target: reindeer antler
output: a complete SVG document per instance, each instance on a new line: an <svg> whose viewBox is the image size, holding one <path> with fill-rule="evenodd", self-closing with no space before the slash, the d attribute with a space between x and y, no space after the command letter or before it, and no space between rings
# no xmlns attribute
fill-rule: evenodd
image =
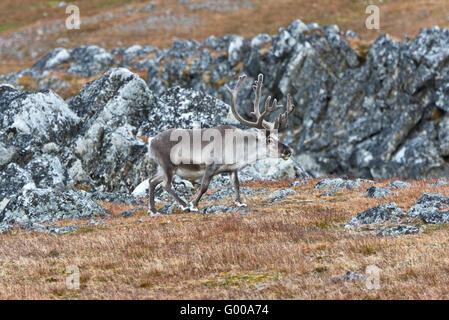
<svg viewBox="0 0 449 320"><path fill-rule="evenodd" d="M254 111L250 112L258 119L254 122L246 120L237 112L236 107L238 93L240 90L247 75L240 76L236 85L233 90L226 86L224 87L231 93L231 111L235 117L241 124L259 129L277 130L280 131L286 129L288 125L288 116L294 109L291 96L287 94L287 106L286 111L277 117L274 123L266 121L270 114L284 107L282 105L278 105L275 98L271 104L271 96L266 98L264 111L261 114L259 108L261 93L263 82L263 75L259 73L258 79L254 82L253 89L255 94L254 103Z"/></svg>

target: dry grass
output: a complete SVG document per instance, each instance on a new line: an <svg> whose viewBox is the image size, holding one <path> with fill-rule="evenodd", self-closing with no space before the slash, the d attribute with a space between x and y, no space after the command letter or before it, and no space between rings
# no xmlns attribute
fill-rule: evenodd
<svg viewBox="0 0 449 320"><path fill-rule="evenodd" d="M0 298L57 299L132 299L165 299L169 298L190 299L322 299L436 299L449 298L449 253L448 230L446 225L423 226L425 233L392 238L381 238L362 231L348 231L343 226L357 213L372 206L394 200L402 209L408 209L424 191L437 192L449 195L449 187L427 188L428 181L413 182L413 188L398 191L398 195L381 200L361 197L365 188L357 190L344 190L332 197L318 198L322 190L313 190L315 180L296 188L297 194L275 204L268 205L262 196L245 197L252 210L245 215L239 213L203 215L195 214L176 214L152 218L146 217L142 209L129 218L114 217L107 221L107 226L86 226L66 235L53 235L20 231L0 235ZM368 291L364 281L342 282L338 280L348 269L363 274L366 267L373 264L381 269L381 289ZM81 286L79 290L68 290L65 284L66 266L77 265L81 272ZM274 189L289 186L288 181L246 184ZM115 216L131 207L102 204ZM231 200L225 200L224 204L231 205ZM379 185L388 185L388 180Z"/></svg>
<svg viewBox="0 0 449 320"><path fill-rule="evenodd" d="M343 30L353 29L365 40L374 40L382 33L388 33L398 38L406 34L413 36L422 28L438 25L442 27L449 27L449 5L447 0L410 0L406 1L392 0L378 1L356 0L320 0L316 1L300 0L251 0L252 9L242 8L236 11L224 12L216 12L205 10L189 10L185 4L181 4L176 0L152 0L155 10L148 12L139 12L129 11L149 4L146 0L131 1L127 0L99 0L95 1L80 0L71 2L79 6L82 20L91 22L82 24L80 30L68 30L64 28L39 40L39 44L43 49L64 46L72 48L80 45L95 44L110 49L117 47L136 44L166 47L178 38L190 38L202 40L213 34L218 37L228 34L238 34L249 38L260 33L276 34L280 27L286 27L295 19L299 18L307 23L317 22L321 25L336 24ZM57 6L58 1L6 0L0 3L0 36L6 36L16 31L34 30L43 26L63 25L66 17L65 9ZM139 23L149 17L164 19L168 16L173 17L183 17L190 21L194 21L193 25L175 25L168 27L163 22L155 24L149 29L124 31L119 28ZM365 10L369 3L377 4L381 10L381 30L368 30L365 26L366 15ZM0 64L0 74L5 74L30 66L35 59L6 58ZM70 41L66 44L56 43L58 38L65 38ZM188 4L203 2L207 0L191 0ZM29 45L29 40L24 39L24 46ZM113 19L106 18L110 14L115 15Z"/></svg>

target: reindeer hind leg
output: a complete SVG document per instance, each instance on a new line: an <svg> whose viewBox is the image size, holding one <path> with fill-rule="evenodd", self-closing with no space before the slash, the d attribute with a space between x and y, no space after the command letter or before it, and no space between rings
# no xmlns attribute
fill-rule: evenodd
<svg viewBox="0 0 449 320"><path fill-rule="evenodd" d="M163 181L164 174L159 170L158 171L149 181L149 205L148 214L153 215L158 213L155 207L155 201L154 199L155 195L155 191L156 187Z"/></svg>

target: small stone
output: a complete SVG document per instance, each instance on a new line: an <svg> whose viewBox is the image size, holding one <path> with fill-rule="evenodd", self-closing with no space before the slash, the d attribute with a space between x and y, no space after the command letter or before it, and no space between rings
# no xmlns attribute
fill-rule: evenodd
<svg viewBox="0 0 449 320"><path fill-rule="evenodd" d="M128 210L122 213L121 216L124 217L128 217L135 213L138 209L139 208L134 208L129 210Z"/></svg>
<svg viewBox="0 0 449 320"><path fill-rule="evenodd" d="M449 181L440 179L433 183L427 185L431 187L436 187L448 185L449 183Z"/></svg>
<svg viewBox="0 0 449 320"><path fill-rule="evenodd" d="M396 180L390 183L390 187L394 189L403 189L411 187L411 184L409 183L398 180Z"/></svg>
<svg viewBox="0 0 449 320"><path fill-rule="evenodd" d="M367 189L365 194L367 197L374 198L382 198L394 194L390 189L386 188L380 188L376 186L373 186Z"/></svg>
<svg viewBox="0 0 449 320"><path fill-rule="evenodd" d="M162 208L158 210L159 213L164 214L172 214L174 210L175 204L169 204L162 207Z"/></svg>
<svg viewBox="0 0 449 320"><path fill-rule="evenodd" d="M284 199L288 196L296 194L296 191L288 188L286 189L277 190L266 196L266 199L269 200L270 203L276 202Z"/></svg>
<svg viewBox="0 0 449 320"><path fill-rule="evenodd" d="M290 184L290 188L295 187L296 187L300 186L308 181L304 180L296 180L298 181L294 181Z"/></svg>
<svg viewBox="0 0 449 320"><path fill-rule="evenodd" d="M342 276L341 280L344 282L360 280L364 280L366 278L364 275L358 274L354 272L350 271L348 271Z"/></svg>

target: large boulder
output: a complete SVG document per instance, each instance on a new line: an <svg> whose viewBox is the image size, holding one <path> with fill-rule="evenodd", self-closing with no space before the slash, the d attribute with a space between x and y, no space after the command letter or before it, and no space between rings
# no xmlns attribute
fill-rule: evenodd
<svg viewBox="0 0 449 320"><path fill-rule="evenodd" d="M24 166L36 156L43 154L52 149L57 149L59 157L63 152L64 147L77 133L80 126L81 120L69 107L65 101L52 91L23 92L8 86L0 86L0 170L10 163L16 163L19 165Z"/></svg>
<svg viewBox="0 0 449 320"><path fill-rule="evenodd" d="M90 194L77 190L70 190L69 180L67 173L63 168L58 158L53 158L49 156L42 156L34 159L28 164L26 170L13 163L9 164L0 174L0 232L7 231L10 229L11 225L16 223L21 224L25 223L31 225L61 219L73 219L90 218L106 214L105 210L97 204Z"/></svg>
<svg viewBox="0 0 449 320"><path fill-rule="evenodd" d="M405 215L402 209L398 208L394 202L387 203L382 204L361 212L351 219L349 223L346 226L346 228L351 228L351 227L363 224L370 224L383 222L388 221L397 221Z"/></svg>
<svg viewBox="0 0 449 320"><path fill-rule="evenodd" d="M61 219L88 219L99 216L104 216L107 212L93 200L88 193L80 190L60 191L52 189L37 189L26 189L19 193L9 196L2 201L3 205L0 209L0 221L2 224L46 222Z"/></svg>
<svg viewBox="0 0 449 320"><path fill-rule="evenodd" d="M78 95L69 101L71 107L83 120L83 125L78 134L71 144L71 149L74 156L68 160L69 169L76 184L92 184L101 191L128 191L151 174L153 166L147 154L147 144L138 137L143 134L139 129L143 124L148 122L153 108L156 104L156 99L141 78L123 67L118 69L112 69L98 79L87 84Z"/></svg>
<svg viewBox="0 0 449 320"><path fill-rule="evenodd" d="M415 205L411 207L407 213L407 217L421 217L425 222L436 221L438 220L438 217L442 217L448 214L440 214L440 209L449 209L449 197L442 194L436 193L429 193L425 192L420 197ZM441 222L449 222L447 219Z"/></svg>

